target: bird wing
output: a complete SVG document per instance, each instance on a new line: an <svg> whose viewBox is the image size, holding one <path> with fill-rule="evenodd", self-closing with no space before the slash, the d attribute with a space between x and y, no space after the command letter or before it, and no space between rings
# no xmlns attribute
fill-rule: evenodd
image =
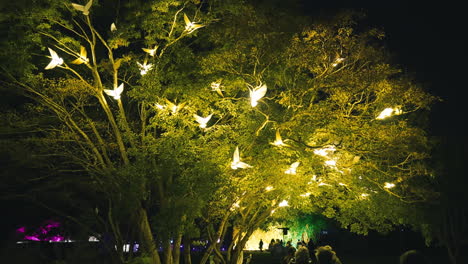
<svg viewBox="0 0 468 264"><path fill-rule="evenodd" d="M124 88L124 84L122 82L115 90L115 91L117 94L121 94L122 93Z"/></svg>
<svg viewBox="0 0 468 264"><path fill-rule="evenodd" d="M235 163L239 163L240 161L240 159L239 150L237 146L236 148L233 155L233 162Z"/></svg>
<svg viewBox="0 0 468 264"><path fill-rule="evenodd" d="M184 20L186 24L186 25L190 25L191 23L191 22L185 13L184 14Z"/></svg>

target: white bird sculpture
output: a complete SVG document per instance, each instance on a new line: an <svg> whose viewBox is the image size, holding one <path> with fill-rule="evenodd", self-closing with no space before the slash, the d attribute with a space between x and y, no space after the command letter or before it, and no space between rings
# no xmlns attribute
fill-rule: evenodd
<svg viewBox="0 0 468 264"><path fill-rule="evenodd" d="M105 89L104 88L104 92L110 96L117 100L120 99L120 96L123 91L124 87L124 85L123 83L113 90Z"/></svg>
<svg viewBox="0 0 468 264"><path fill-rule="evenodd" d="M49 64L45 67L46 70L50 69L55 68L55 67L63 64L63 59L59 57L57 53L53 50L50 48L48 48L49 52L51 56L51 60Z"/></svg>
<svg viewBox="0 0 468 264"><path fill-rule="evenodd" d="M88 63L89 61L89 59L87 57L87 52L85 47L81 46L80 47L80 53L78 58L71 62L73 64L77 64Z"/></svg>
<svg viewBox="0 0 468 264"><path fill-rule="evenodd" d="M288 169L284 172L287 174L295 175L296 174L296 170L300 163L301 162L295 162L291 164L289 169Z"/></svg>
<svg viewBox="0 0 468 264"><path fill-rule="evenodd" d="M198 29L204 26L203 24L200 24L190 21L186 14L184 14L184 20L186 25L185 27L185 31L189 32L187 33L189 34Z"/></svg>
<svg viewBox="0 0 468 264"><path fill-rule="evenodd" d="M236 148L233 155L233 161L231 163L231 168L235 170L235 169L242 168L251 168L252 166L246 163L240 161L240 156L238 147L236 147Z"/></svg>
<svg viewBox="0 0 468 264"><path fill-rule="evenodd" d="M249 88L250 96L251 106L254 107L258 104L258 100L259 100L264 97L265 93L266 95L267 88L266 84L262 84L264 85L260 85L252 89Z"/></svg>
<svg viewBox="0 0 468 264"><path fill-rule="evenodd" d="M84 5L80 5L78 4L72 3L72 6L77 10L82 12L84 16L85 15L88 16L89 14L89 10L92 5L93 0L90 0L87 4L83 6Z"/></svg>
<svg viewBox="0 0 468 264"><path fill-rule="evenodd" d="M195 114L194 113L194 117L199 124L200 128L206 128L207 124L211 118L213 114L211 114L206 117L202 117Z"/></svg>

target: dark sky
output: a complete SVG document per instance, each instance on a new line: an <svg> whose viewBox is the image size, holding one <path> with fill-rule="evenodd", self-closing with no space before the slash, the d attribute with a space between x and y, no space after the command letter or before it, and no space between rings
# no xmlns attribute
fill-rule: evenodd
<svg viewBox="0 0 468 264"><path fill-rule="evenodd" d="M466 18L463 8L429 7L422 7L416 8L401 6L374 8L368 8L366 12L370 22L383 29L386 33L386 41L390 50L397 54L398 62L409 72L414 73L419 81L432 93L441 97L444 101L435 105L432 115L434 135L462 136L464 132L462 128L465 119L463 115L464 94L468 88L465 83L466 67L466 36L467 30L464 25Z"/></svg>

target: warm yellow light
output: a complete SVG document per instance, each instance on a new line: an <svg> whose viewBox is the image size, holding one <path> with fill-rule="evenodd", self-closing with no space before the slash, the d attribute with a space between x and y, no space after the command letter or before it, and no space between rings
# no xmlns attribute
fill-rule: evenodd
<svg viewBox="0 0 468 264"><path fill-rule="evenodd" d="M284 207L289 206L288 201L284 200L277 205L280 207Z"/></svg>
<svg viewBox="0 0 468 264"><path fill-rule="evenodd" d="M308 192L304 194L299 195L302 197L308 197L312 194Z"/></svg>
<svg viewBox="0 0 468 264"><path fill-rule="evenodd" d="M121 93L122 93L124 88L124 84L123 83L116 88L113 89L115 90L104 89L104 92L110 96L117 100L120 99Z"/></svg>
<svg viewBox="0 0 468 264"><path fill-rule="evenodd" d="M267 186L265 189L267 192L272 190L275 188L272 186Z"/></svg>
<svg viewBox="0 0 468 264"><path fill-rule="evenodd" d="M59 57L57 53L53 50L50 48L48 48L49 52L51 56L51 60L49 64L45 67L46 70L50 69L55 68L55 67L63 64L63 59Z"/></svg>
<svg viewBox="0 0 468 264"><path fill-rule="evenodd" d="M258 100L259 100L264 97L265 93L266 95L267 88L266 84L262 84L264 85L260 85L252 89L249 88L251 104L252 107L254 107L258 104Z"/></svg>
<svg viewBox="0 0 468 264"><path fill-rule="evenodd" d="M84 16L85 15L89 15L89 10L91 6L93 1L91 0L85 5L85 6L73 3L72 4L73 7L77 10L82 12Z"/></svg>
<svg viewBox="0 0 468 264"><path fill-rule="evenodd" d="M233 155L233 161L231 163L231 168L235 170L235 169L242 168L251 168L252 166L246 163L240 161L240 156L238 147L236 147L236 148Z"/></svg>
<svg viewBox="0 0 468 264"><path fill-rule="evenodd" d="M300 162L295 162L291 164L289 169L288 169L284 172L287 174L295 175L296 173L297 167L299 166Z"/></svg>
<svg viewBox="0 0 468 264"><path fill-rule="evenodd" d="M112 23L110 27L111 32L113 32L117 30L117 28L115 24L116 23Z"/></svg>
<svg viewBox="0 0 468 264"><path fill-rule="evenodd" d="M385 182L384 184L384 188L390 189L391 188L395 187L395 184L393 183Z"/></svg>
<svg viewBox="0 0 468 264"><path fill-rule="evenodd" d="M190 21L186 14L184 14L184 20L186 25L185 27L185 31L189 32L187 33L189 34L198 29L204 26L205 25L200 24Z"/></svg>

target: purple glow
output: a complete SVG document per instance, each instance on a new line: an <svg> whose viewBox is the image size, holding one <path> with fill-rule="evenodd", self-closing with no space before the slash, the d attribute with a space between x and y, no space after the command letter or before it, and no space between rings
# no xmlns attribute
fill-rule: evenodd
<svg viewBox="0 0 468 264"><path fill-rule="evenodd" d="M24 239L26 240L37 241L41 241L38 237L34 236L25 236Z"/></svg>
<svg viewBox="0 0 468 264"><path fill-rule="evenodd" d="M56 228L60 227L60 223L55 221L49 220L48 219L43 225L36 229L36 231L32 233L27 235L25 234L23 240L38 241L59 242L65 241L64 240L66 239L62 236L57 234L50 234L51 231L55 228ZM26 231L26 227L21 227L16 230L19 233L25 233ZM55 233L57 232L52 232Z"/></svg>

